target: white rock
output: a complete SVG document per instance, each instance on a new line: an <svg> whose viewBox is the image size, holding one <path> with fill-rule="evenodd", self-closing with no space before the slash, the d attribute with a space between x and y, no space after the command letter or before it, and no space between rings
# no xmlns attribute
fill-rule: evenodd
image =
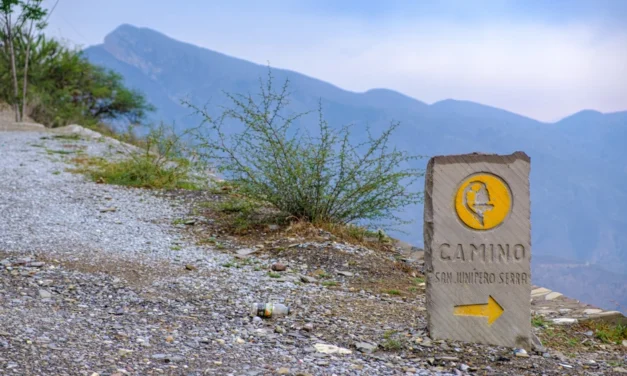
<svg viewBox="0 0 627 376"><path fill-rule="evenodd" d="M376 350L378 346L375 344L370 343L366 342L357 342L356 344L355 342L355 347L360 351L365 353L369 353L374 351Z"/></svg>
<svg viewBox="0 0 627 376"><path fill-rule="evenodd" d="M314 347L318 352L326 354L351 354L352 352L351 350L332 345L318 343L314 345Z"/></svg>
<svg viewBox="0 0 627 376"><path fill-rule="evenodd" d="M562 294L558 292L551 292L545 296L545 300L553 300L561 296L562 296Z"/></svg>
<svg viewBox="0 0 627 376"><path fill-rule="evenodd" d="M599 309L587 309L582 312L587 315L597 314L603 312L603 310Z"/></svg>
<svg viewBox="0 0 627 376"><path fill-rule="evenodd" d="M536 314L544 316L549 316L555 314L557 314L557 312L553 310L541 309L536 311Z"/></svg>
<svg viewBox="0 0 627 376"><path fill-rule="evenodd" d="M577 319L571 318L556 318L552 320L553 323L557 325L571 325L577 323Z"/></svg>
<svg viewBox="0 0 627 376"><path fill-rule="evenodd" d="M242 249L240 249L236 251L237 254L241 256L246 256L254 253L258 251L258 249L246 248Z"/></svg>
<svg viewBox="0 0 627 376"><path fill-rule="evenodd" d="M537 297L543 295L545 295L553 291L545 288L539 288L531 291L531 297Z"/></svg>
<svg viewBox="0 0 627 376"><path fill-rule="evenodd" d="M123 357L133 353L133 350L121 348L121 349L118 350L118 355L122 356Z"/></svg>
<svg viewBox="0 0 627 376"><path fill-rule="evenodd" d="M616 317L621 317L624 315L620 312L618 311L606 311L595 314L594 313L594 317L611 317L618 316Z"/></svg>

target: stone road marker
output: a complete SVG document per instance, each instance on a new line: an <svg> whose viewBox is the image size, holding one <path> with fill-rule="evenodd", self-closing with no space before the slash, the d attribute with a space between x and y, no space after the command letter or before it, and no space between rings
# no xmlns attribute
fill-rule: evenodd
<svg viewBox="0 0 627 376"><path fill-rule="evenodd" d="M432 339L446 339L527 348L531 346L530 300L531 286L530 260L531 256L529 180L530 160L525 153L517 152L509 156L474 154L435 157L430 160L427 169L425 184L424 238L427 278L427 307L429 331Z"/></svg>

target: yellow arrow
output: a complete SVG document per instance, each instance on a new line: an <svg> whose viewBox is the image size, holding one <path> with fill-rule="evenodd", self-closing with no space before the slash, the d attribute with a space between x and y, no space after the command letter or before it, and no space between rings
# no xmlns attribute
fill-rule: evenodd
<svg viewBox="0 0 627 376"><path fill-rule="evenodd" d="M461 316L470 316L487 317L488 321L488 325L491 326L502 314L504 310L496 301L492 296L489 296L488 303L484 304L459 305L454 307L454 315Z"/></svg>

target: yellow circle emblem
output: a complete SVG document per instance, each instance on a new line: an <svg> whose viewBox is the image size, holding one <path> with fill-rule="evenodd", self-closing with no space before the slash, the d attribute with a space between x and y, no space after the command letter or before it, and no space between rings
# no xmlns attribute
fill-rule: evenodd
<svg viewBox="0 0 627 376"><path fill-rule="evenodd" d="M467 177L460 185L455 198L455 206L456 212L459 218L464 224L472 229L479 230L488 230L496 227L502 223L511 211L512 203L512 198L509 187L500 177L487 173L478 173Z"/></svg>

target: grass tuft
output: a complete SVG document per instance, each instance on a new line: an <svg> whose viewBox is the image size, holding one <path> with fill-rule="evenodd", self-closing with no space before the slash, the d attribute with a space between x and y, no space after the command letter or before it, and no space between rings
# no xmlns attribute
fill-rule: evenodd
<svg viewBox="0 0 627 376"><path fill-rule="evenodd" d="M91 180L102 183L132 187L154 189L198 189L199 185L191 178L185 166L177 165L173 165L167 166L156 162L152 156L142 156L144 157L131 158L115 161L109 161L102 158L94 157L80 157L73 160L79 167L69 171L85 173Z"/></svg>
<svg viewBox="0 0 627 376"><path fill-rule="evenodd" d="M531 320L532 325L535 327L547 327L549 326L549 322L542 316L536 315L534 315Z"/></svg>
<svg viewBox="0 0 627 376"><path fill-rule="evenodd" d="M621 345L623 340L627 340L627 325L621 324L612 324L604 322L592 322L588 324L590 329L594 331L595 338L606 344L612 344Z"/></svg>
<svg viewBox="0 0 627 376"><path fill-rule="evenodd" d="M402 341L398 338L398 334L394 331L390 330L385 332L383 336L383 340L381 344L382 348L388 351L395 351L400 350L404 347Z"/></svg>
<svg viewBox="0 0 627 376"><path fill-rule="evenodd" d="M81 139L80 135L76 134L60 134L56 135L53 135L52 138L57 139L72 141L76 141L81 140Z"/></svg>
<svg viewBox="0 0 627 376"><path fill-rule="evenodd" d="M47 154L51 155L55 154L62 155L68 155L77 153L77 151L60 150L46 149Z"/></svg>

